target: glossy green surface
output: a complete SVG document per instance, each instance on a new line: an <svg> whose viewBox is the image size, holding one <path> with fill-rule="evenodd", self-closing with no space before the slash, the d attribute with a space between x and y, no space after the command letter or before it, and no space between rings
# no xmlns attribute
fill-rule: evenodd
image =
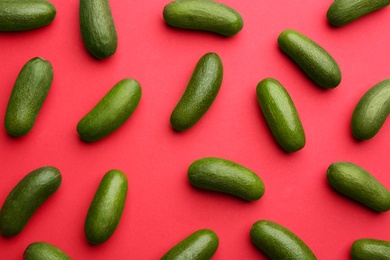
<svg viewBox="0 0 390 260"><path fill-rule="evenodd" d="M281 147L288 152L294 152L303 148L306 141L304 130L296 108L288 92L277 80L270 78L266 78L258 83L256 90L257 98L259 104L262 112L273 135Z"/></svg>
<svg viewBox="0 0 390 260"><path fill-rule="evenodd" d="M222 83L223 73L223 65L219 56L214 53L207 53L200 58L193 72L190 80L181 98L172 112L170 119L171 126L177 131L183 131L189 129L198 122L211 106L215 99L218 93Z"/></svg>
<svg viewBox="0 0 390 260"><path fill-rule="evenodd" d="M240 14L232 8L221 3L210 0L177 0L165 5L163 12L163 17L166 23L173 27L185 29L209 31L226 36L232 36L238 33L243 27L243 20Z"/></svg>
<svg viewBox="0 0 390 260"><path fill-rule="evenodd" d="M17 78L12 91L8 104L6 112L4 124L8 133L13 136L22 136L28 133L32 128L35 122L39 112L46 98L51 86L53 78L53 68L49 61L44 60L41 58L37 57L30 60L24 65Z"/></svg>
<svg viewBox="0 0 390 260"><path fill-rule="evenodd" d="M71 260L71 259L67 254L57 247L51 244L44 242L34 242L29 245L26 249L23 255L23 259L26 260Z"/></svg>
<svg viewBox="0 0 390 260"><path fill-rule="evenodd" d="M13 236L19 234L24 228L32 216L36 211L59 187L62 181L61 175L58 169L50 166L47 166L36 169L28 174L14 187L7 197L1 209L0 216L0 232L5 236Z"/></svg>
<svg viewBox="0 0 390 260"><path fill-rule="evenodd" d="M372 209L379 212L384 212L390 209L390 191L369 173L358 165L348 162L337 162L330 165L327 171L327 179L332 188L344 195L355 200Z"/></svg>
<svg viewBox="0 0 390 260"><path fill-rule="evenodd" d="M217 249L219 244L219 240L217 235L211 230L207 229L203 229L197 231L186 238L176 245L165 254L160 260L208 260L212 258Z"/></svg>
<svg viewBox="0 0 390 260"><path fill-rule="evenodd" d="M365 239L359 239L355 241L352 245L351 250L351 254L352 260L390 260L390 242L388 241L373 239L363 238Z"/></svg>
<svg viewBox="0 0 390 260"><path fill-rule="evenodd" d="M108 135L120 127L131 115L137 107L141 97L142 92L140 84L135 79L123 79L114 86L99 102L89 113L80 120L77 126L77 131L81 139L87 142L91 142L99 140Z"/></svg>
<svg viewBox="0 0 390 260"><path fill-rule="evenodd" d="M274 222L266 220L260 220L253 224L250 232L250 236L253 243L271 259L274 260L280 260L284 259L293 260L313 260L317 259L311 250L301 239L288 229Z"/></svg>
<svg viewBox="0 0 390 260"><path fill-rule="evenodd" d="M253 172L247 168L234 162L225 159L209 157L210 158L203 158L196 161L191 164L188 170L188 178L191 184L199 188L226 193L250 201L252 201L260 199L264 193L264 185L261 179Z"/></svg>
<svg viewBox="0 0 390 260"><path fill-rule="evenodd" d="M118 170L111 170L105 174L96 192L87 214L84 229L87 240L93 244L100 244L108 240L112 235L116 229L120 221L125 204L128 187L127 179L124 173Z"/></svg>
<svg viewBox="0 0 390 260"><path fill-rule="evenodd" d="M359 101L355 108L352 116L352 120L351 124L352 128L352 132L355 138L363 140L367 140L370 139L376 135L384 123L390 112L390 78L377 84L368 90Z"/></svg>
<svg viewBox="0 0 390 260"><path fill-rule="evenodd" d="M304 35L294 30L285 30L278 36L278 43L281 50L289 56L305 73L312 80L319 86L325 88L335 88L341 83L341 72L337 63L327 51L319 45Z"/></svg>

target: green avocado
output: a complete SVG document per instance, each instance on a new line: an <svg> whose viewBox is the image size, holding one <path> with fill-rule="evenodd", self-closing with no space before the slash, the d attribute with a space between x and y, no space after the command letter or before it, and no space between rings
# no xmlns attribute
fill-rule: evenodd
<svg viewBox="0 0 390 260"><path fill-rule="evenodd" d="M351 251L352 260L390 260L390 242L388 241L374 239L364 238L363 239L359 239L357 240L352 244Z"/></svg>
<svg viewBox="0 0 390 260"><path fill-rule="evenodd" d="M34 29L45 26L51 23L54 19L56 15L56 10L53 4L47 1L43 0L28 0L24 1L6 0L0 0L0 31L22 31Z"/></svg>
<svg viewBox="0 0 390 260"><path fill-rule="evenodd" d="M288 92L277 80L270 78L266 78L258 83L256 91L257 95L257 99L262 112L271 131L278 143L286 152L294 152L303 148L305 144L305 135L303 127L295 106Z"/></svg>
<svg viewBox="0 0 390 260"><path fill-rule="evenodd" d="M390 191L369 173L358 165L348 162L335 162L330 165L327 171L327 179L331 187L342 194L361 203L362 204L378 212L384 212L390 209Z"/></svg>
<svg viewBox="0 0 390 260"><path fill-rule="evenodd" d="M208 260L212 258L218 248L219 242L218 236L210 229L202 229L195 232L186 238L176 245L165 254L161 259L162 260Z"/></svg>
<svg viewBox="0 0 390 260"><path fill-rule="evenodd" d="M207 158L203 158L196 161L191 164L188 170L188 179L193 186L203 189L221 192L235 196L245 200L252 201L260 199L263 195L265 190L263 182L256 174L247 168L234 162L219 158L209 157Z"/></svg>
<svg viewBox="0 0 390 260"><path fill-rule="evenodd" d="M176 0L164 6L163 17L167 24L173 27L185 29L208 31L226 36L232 36L238 33L243 27L243 20L240 14L229 6L212 0Z"/></svg>
<svg viewBox="0 0 390 260"><path fill-rule="evenodd" d="M23 255L23 259L26 260L71 260L71 259L67 254L57 247L51 244L44 242L34 242L29 245L26 249Z"/></svg>
<svg viewBox="0 0 390 260"><path fill-rule="evenodd" d="M219 56L214 53L207 53L200 58L193 72L189 82L181 98L172 112L170 119L171 126L177 131L183 131L189 129L198 122L211 106L215 99L221 87L223 75L223 65Z"/></svg>
<svg viewBox="0 0 390 260"><path fill-rule="evenodd" d="M352 119L352 132L355 138L362 140L366 140L370 139L376 135L384 123L390 112L390 78L380 82L371 88L365 93L356 106L353 112Z"/></svg>
<svg viewBox="0 0 390 260"><path fill-rule="evenodd" d="M13 136L22 136L27 134L32 128L35 122L39 112L46 98L51 86L53 78L53 69L50 62L38 57L37 57L30 60L24 65L17 78L12 91L8 104L4 121L5 127L8 133Z"/></svg>
<svg viewBox="0 0 390 260"><path fill-rule="evenodd" d="M305 73L309 78L319 86L325 88L335 88L341 83L341 72L337 63L329 53L319 45L304 35L294 30L285 30L278 36L278 43L281 50L291 58Z"/></svg>
<svg viewBox="0 0 390 260"><path fill-rule="evenodd" d="M127 179L124 173L118 170L109 170L104 176L96 192L92 202L89 208L84 227L85 234L88 241L93 244L100 244L108 240L112 235L116 229L120 221L124 209L128 187Z"/></svg>
<svg viewBox="0 0 390 260"><path fill-rule="evenodd" d="M253 243L271 259L274 260L280 260L284 259L295 260L315 260L317 259L311 250L301 239L288 229L274 222L267 220L260 220L253 224L250 232L250 236Z"/></svg>
<svg viewBox="0 0 390 260"><path fill-rule="evenodd" d="M0 232L5 236L14 236L20 233L24 228L32 216L38 209L59 187L62 181L61 175L58 169L50 166L46 166L36 169L28 174L14 187L7 197L0 211Z"/></svg>

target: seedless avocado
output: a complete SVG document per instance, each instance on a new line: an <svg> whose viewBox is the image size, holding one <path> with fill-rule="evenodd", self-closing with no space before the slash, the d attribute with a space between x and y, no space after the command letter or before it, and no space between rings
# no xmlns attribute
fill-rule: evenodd
<svg viewBox="0 0 390 260"><path fill-rule="evenodd" d="M49 166L44 166L33 171L26 175L12 190L7 197L0 211L0 233L6 236L14 236L20 233L24 228L32 216L36 211L60 186L62 179L60 172L57 168Z"/></svg>
<svg viewBox="0 0 390 260"><path fill-rule="evenodd" d="M109 170L104 176L96 192L92 202L89 208L84 227L85 234L88 241L93 244L100 244L108 240L112 235L116 229L120 221L124 209L128 187L127 178L123 172L119 170Z"/></svg>
<svg viewBox="0 0 390 260"><path fill-rule="evenodd" d="M87 142L91 142L99 140L108 135L120 127L131 115L137 107L141 97L142 91L139 82L133 79L126 78L122 80L115 85L99 102L91 111L80 120L77 126L77 131L81 139Z"/></svg>
<svg viewBox="0 0 390 260"><path fill-rule="evenodd" d="M161 259L162 260L208 260L212 258L218 248L219 242L218 236L212 230L208 229L202 229L193 233L176 245L165 254Z"/></svg>
<svg viewBox="0 0 390 260"><path fill-rule="evenodd" d="M43 242L34 242L29 245L24 252L23 257L24 260L71 260L71 258L64 252L60 249L54 245L49 243Z"/></svg>
<svg viewBox="0 0 390 260"><path fill-rule="evenodd" d="M198 188L215 191L226 193L240 198L245 200L252 201L260 199L263 195L265 190L263 181L253 172L247 168L234 162L219 158L209 157L207 158L203 158L196 161L191 164L188 170L188 178L191 184Z"/></svg>
<svg viewBox="0 0 390 260"><path fill-rule="evenodd" d="M363 140L367 140L370 139L376 135L384 123L390 112L390 78L377 84L368 90L359 101L355 108L353 112L352 119L352 132L355 138Z"/></svg>
<svg viewBox="0 0 390 260"><path fill-rule="evenodd" d="M351 251L352 260L390 260L390 242L382 240L366 238L362 238L364 239L359 239L357 240L352 244Z"/></svg>
<svg viewBox="0 0 390 260"><path fill-rule="evenodd" d="M243 20L241 15L235 10L228 6L221 3L210 0L176 0L164 6L163 17L167 24L173 27L185 29L209 31L226 36L232 36L238 33L243 27Z"/></svg>
<svg viewBox="0 0 390 260"><path fill-rule="evenodd" d="M331 55L323 48L315 42L297 31L289 29L282 32L278 38L278 43L281 50L289 56L306 74L310 78L319 86L325 88L335 88L341 83L341 72L337 63Z"/></svg>
<svg viewBox="0 0 390 260"><path fill-rule="evenodd" d="M294 152L303 148L305 144L305 135L303 127L295 106L288 92L277 80L270 78L266 78L258 83L256 90L257 98L259 104L262 112L273 135L281 147L288 152Z"/></svg>
<svg viewBox="0 0 390 260"><path fill-rule="evenodd" d="M331 25L336 26L342 26L356 20L361 17L378 10L385 7L390 4L390 0L335 0L328 9L327 14L327 18Z"/></svg>
<svg viewBox="0 0 390 260"><path fill-rule="evenodd" d="M80 27L82 38L87 49L95 58L102 59L111 56L116 52L118 43L117 33L108 0L80 0L79 12L80 22Z"/></svg>
<svg viewBox="0 0 390 260"><path fill-rule="evenodd" d="M56 10L53 4L47 1L43 0L28 0L24 1L6 0L0 0L0 31L22 31L34 29L45 26L51 23L54 19L56 15Z"/></svg>
<svg viewBox="0 0 390 260"><path fill-rule="evenodd" d="M198 122L211 106L215 99L221 87L223 75L223 65L219 56L215 53L207 53L200 58L193 72L189 82L181 98L172 112L170 119L171 126L177 131L183 131L189 129Z"/></svg>
<svg viewBox="0 0 390 260"><path fill-rule="evenodd" d="M293 260L313 260L317 259L316 257L309 247L297 236L293 232L277 223L267 220L260 220L253 224L250 232L250 236L253 243L271 259L274 260L290 259Z"/></svg>
<svg viewBox="0 0 390 260"><path fill-rule="evenodd" d="M53 78L53 69L50 62L39 57L35 57L27 62L23 67L18 76L14 85L8 104L5 117L5 127L8 133L13 136L22 136L28 133L32 128L35 122L39 112L47 96L51 86Z"/></svg>
<svg viewBox="0 0 390 260"><path fill-rule="evenodd" d="M384 212L390 209L390 191L385 187L367 171L355 164L348 162L335 162L329 166L326 176L331 187L342 194L378 212Z"/></svg>

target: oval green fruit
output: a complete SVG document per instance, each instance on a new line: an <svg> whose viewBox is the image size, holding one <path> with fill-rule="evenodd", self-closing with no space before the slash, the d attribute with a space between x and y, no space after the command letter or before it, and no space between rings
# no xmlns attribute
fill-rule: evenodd
<svg viewBox="0 0 390 260"><path fill-rule="evenodd" d="M14 236L20 233L24 228L32 216L37 210L59 187L62 181L61 174L57 168L49 166L45 166L37 169L28 174L14 187L7 197L2 207L0 214L0 232L5 236Z"/></svg>
<svg viewBox="0 0 390 260"><path fill-rule="evenodd" d="M390 191L369 173L358 165L348 162L337 162L330 165L327 171L327 179L332 188L348 197L353 199L374 210L380 212L384 212L390 209Z"/></svg>
<svg viewBox="0 0 390 260"><path fill-rule="evenodd" d="M177 131L183 131L189 129L198 122L211 106L215 99L218 93L222 83L223 73L223 65L219 56L214 53L207 53L200 58L193 72L190 80L181 98L172 112L170 119L171 126Z"/></svg>
<svg viewBox="0 0 390 260"><path fill-rule="evenodd" d="M370 139L376 135L384 123L390 112L390 78L377 84L371 88L365 93L356 106L353 112L352 119L352 132L355 138L363 140L367 140Z"/></svg>
<svg viewBox="0 0 390 260"><path fill-rule="evenodd" d="M390 242L388 241L373 239L366 238L362 239L359 239L354 242L351 248L351 252L352 260L390 260Z"/></svg>
<svg viewBox="0 0 390 260"><path fill-rule="evenodd" d="M109 170L104 176L96 192L87 214L84 229L87 240L93 244L100 244L108 240L112 235L116 229L120 221L123 211L126 199L128 184L127 179L124 173L118 170Z"/></svg>
<svg viewBox="0 0 390 260"><path fill-rule="evenodd" d="M342 26L347 24L361 17L378 10L385 7L390 4L390 0L369 0L371 1L363 0L335 0L328 9L327 14L327 18L331 25L336 26Z"/></svg>
<svg viewBox="0 0 390 260"><path fill-rule="evenodd" d="M24 1L6 0L2 0L0 3L0 31L22 31L29 30L45 26L51 23L54 19L56 15L56 10L53 4L47 1L43 0L32 0Z"/></svg>
<svg viewBox="0 0 390 260"><path fill-rule="evenodd" d="M281 50L289 56L306 74L310 78L319 86L325 88L335 88L341 83L341 72L339 66L330 54L318 44L302 34L294 30L285 30L278 36L278 43Z"/></svg>
<svg viewBox="0 0 390 260"><path fill-rule="evenodd" d="M161 259L162 260L208 260L212 258L218 248L219 242L218 236L210 229L202 229L195 232L186 238L176 245L165 254Z"/></svg>
<svg viewBox="0 0 390 260"><path fill-rule="evenodd" d="M196 161L191 164L188 170L188 179L193 186L203 189L221 192L225 193L250 201L258 200L263 196L265 188L262 180L253 172L247 168L234 162L219 158L209 157L207 158L203 158Z"/></svg>
<svg viewBox="0 0 390 260"><path fill-rule="evenodd" d="M287 152L294 152L303 148L306 140L304 130L296 108L288 92L277 80L270 78L266 78L258 83L256 91L258 103L269 127L278 144Z"/></svg>
<svg viewBox="0 0 390 260"><path fill-rule="evenodd" d="M24 65L17 78L12 91L8 104L5 117L5 127L8 133L13 136L22 136L28 133L32 128L35 122L39 112L46 98L51 86L53 78L53 69L51 63L39 57L37 57L30 60Z"/></svg>
<svg viewBox="0 0 390 260"><path fill-rule="evenodd" d="M108 135L117 129L129 118L136 108L140 100L142 92L140 84L135 79L123 79L115 85L89 113L80 120L77 126L77 131L81 139L87 142L91 142L99 140Z"/></svg>
<svg viewBox="0 0 390 260"><path fill-rule="evenodd" d="M79 14L80 18L80 27L82 38L87 49L95 58L102 59L111 56L116 52L118 43L117 34L109 3L108 0L80 0Z"/></svg>
<svg viewBox="0 0 390 260"><path fill-rule="evenodd" d="M313 260L317 259L309 247L297 236L293 232L277 223L271 221L265 220L260 220L253 224L250 232L250 236L253 243L271 259L276 260L286 259L301 260Z"/></svg>
<svg viewBox="0 0 390 260"><path fill-rule="evenodd" d="M237 11L226 5L212 0L176 0L164 6L163 17L167 24L173 27L185 29L209 31L226 36L232 36L238 33L243 27L243 20L241 16Z"/></svg>
<svg viewBox="0 0 390 260"><path fill-rule="evenodd" d="M34 242L29 245L26 249L23 255L23 259L26 260L71 260L71 259L67 254L57 247L56 246L49 243L43 242Z"/></svg>

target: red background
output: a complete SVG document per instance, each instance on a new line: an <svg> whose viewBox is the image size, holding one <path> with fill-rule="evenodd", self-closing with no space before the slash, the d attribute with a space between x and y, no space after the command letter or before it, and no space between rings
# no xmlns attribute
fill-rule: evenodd
<svg viewBox="0 0 390 260"><path fill-rule="evenodd" d="M383 9L340 28L333 28L327 23L326 12L332 1L292 0L272 0L222 1L241 13L245 24L243 30L233 37L228 38L209 33L179 30L168 27L162 17L162 9L169 1L110 1L120 43L116 55L104 60L95 60L86 50L80 36L77 0L52 0L57 10L56 18L49 26L31 31L16 33L0 33L0 113L2 121L14 82L22 66L31 58L40 56L50 61L54 68L54 80L48 96L31 132L22 138L11 138L2 126L0 130L0 204L14 187L28 172L45 165L58 167L64 177L61 187L34 215L22 233L12 238L0 237L0 259L22 259L23 250L32 242L43 241L55 244L75 259L157 259L182 239L198 229L211 228L220 237L220 245L213 259L267 259L252 244L248 233L255 220L266 219L277 222L290 229L306 242L319 259L349 259L349 249L354 240L365 237L390 240L390 213L377 213L334 192L326 181L326 168L335 161L350 161L362 166L390 189L389 161L390 127L388 121L372 140L359 142L353 138L350 126L352 112L359 99L370 87L389 77L390 31L390 8ZM191 129L182 133L173 132L169 123L169 116L185 88L196 62L204 54L211 51L219 54L224 64L223 84L216 100L204 117ZM247 202L225 195L193 188L187 180L187 169L192 161L208 156L216 156L237 162L256 172L264 181L266 189L264 196L256 202ZM135 112L121 128L103 140L93 143L82 143L76 132L76 124L117 82L126 77L137 78L143 89L141 101ZM287 154L276 144L260 112L255 93L256 84L265 77L274 77L286 87L297 107L306 133L306 146L296 153ZM105 243L98 246L88 245L83 232L84 221L90 202L103 175L112 168L122 169L128 177L129 189L124 212L116 233ZM344 77L337 89L325 90L313 84L278 48L277 37L284 29L296 29L323 46L339 64Z"/></svg>

